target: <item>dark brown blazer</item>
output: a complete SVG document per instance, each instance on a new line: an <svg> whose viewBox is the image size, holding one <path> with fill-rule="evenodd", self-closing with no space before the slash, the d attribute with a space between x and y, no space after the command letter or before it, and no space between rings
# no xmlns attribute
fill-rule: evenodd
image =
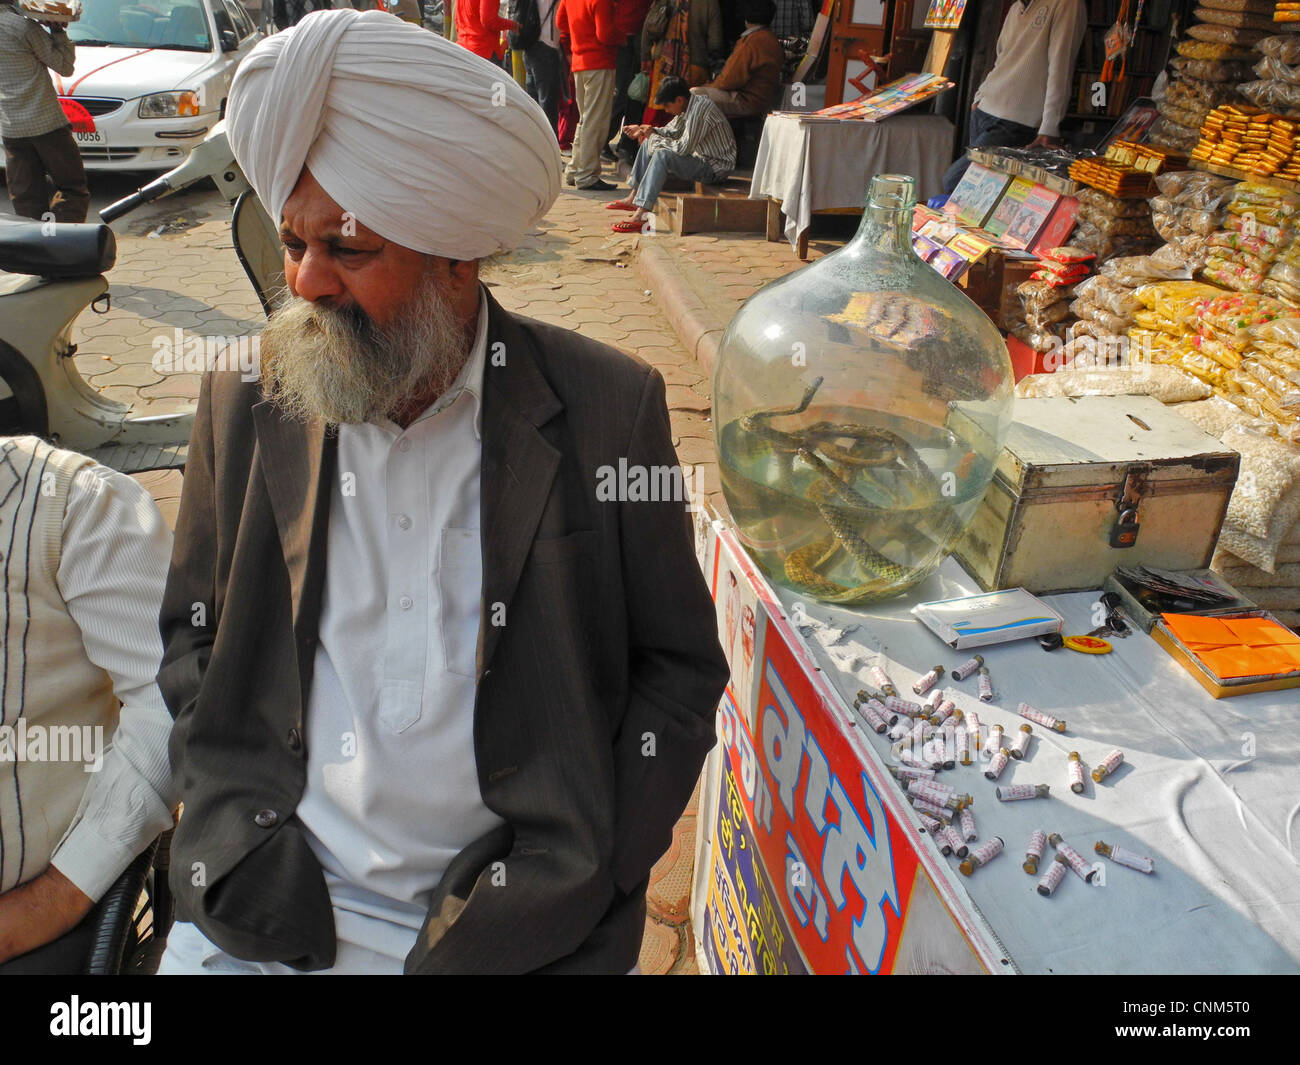
<svg viewBox="0 0 1300 1065"><path fill-rule="evenodd" d="M473 739L483 802L508 823L456 855L438 888L406 972L625 972L635 965L642 936L647 873L665 849L714 738L713 713L729 673L717 640L715 612L694 556L683 502L599 502L596 491L599 467L675 465L662 377L652 367L571 332L506 313L489 297L488 354L482 403L481 518L484 582ZM336 950L332 911L320 867L294 814L305 785L304 722L321 608L331 478L337 475L335 438L321 425L290 420L235 373L211 373L202 386L160 624L165 648L159 684L176 721L169 750L185 810L173 842L172 881L180 915L233 955L311 970L331 966ZM496 603L505 604L505 626L489 624Z"/></svg>

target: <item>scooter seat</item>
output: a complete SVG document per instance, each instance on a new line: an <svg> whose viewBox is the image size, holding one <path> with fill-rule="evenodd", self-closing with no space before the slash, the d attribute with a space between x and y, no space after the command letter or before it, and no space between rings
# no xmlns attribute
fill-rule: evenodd
<svg viewBox="0 0 1300 1065"><path fill-rule="evenodd" d="M0 213L0 270L58 280L93 277L110 269L115 264L116 250L115 235L108 225L97 223L56 223L51 227L42 222Z"/></svg>

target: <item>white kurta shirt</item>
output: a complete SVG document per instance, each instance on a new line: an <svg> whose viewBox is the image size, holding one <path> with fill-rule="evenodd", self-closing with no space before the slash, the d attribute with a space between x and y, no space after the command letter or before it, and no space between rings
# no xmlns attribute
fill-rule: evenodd
<svg viewBox="0 0 1300 1065"><path fill-rule="evenodd" d="M404 431L385 417L339 429L337 477L332 489L319 641L306 717L307 785L296 813L308 830L307 838L326 873L340 946L339 965L357 955L350 943L393 961L386 969L398 973L426 915L430 896L455 853L502 822L481 801L473 741L476 651L481 605L480 487L482 394L488 306L481 295L477 333L469 359L454 385Z"/></svg>

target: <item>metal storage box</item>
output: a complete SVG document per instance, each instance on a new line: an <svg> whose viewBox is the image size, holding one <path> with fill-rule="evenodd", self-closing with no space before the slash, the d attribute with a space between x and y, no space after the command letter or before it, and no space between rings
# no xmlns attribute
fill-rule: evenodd
<svg viewBox="0 0 1300 1065"><path fill-rule="evenodd" d="M953 553L984 590L1018 587L1040 594L1099 588L1118 565L1150 564L1180 570L1208 567L1238 471L1240 456L1150 396L1019 399L1015 405L1015 420L989 486L973 523ZM1128 538L1131 546L1111 546Z"/></svg>

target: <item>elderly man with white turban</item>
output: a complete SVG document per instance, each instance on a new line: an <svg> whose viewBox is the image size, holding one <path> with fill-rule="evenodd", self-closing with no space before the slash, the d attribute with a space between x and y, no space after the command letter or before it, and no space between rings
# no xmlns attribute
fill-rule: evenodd
<svg viewBox="0 0 1300 1065"><path fill-rule="evenodd" d="M512 245L543 217L559 192L559 153L543 112L494 65L383 12L323 11L259 45L241 67L230 95L227 124L237 159L282 230L289 296L263 332L261 385L216 371L203 381L161 622L166 652L158 681L175 719L170 755L184 807L171 858L179 916L159 972L627 972L635 966L644 925L645 886L713 741L712 714L728 675L679 492L609 492L611 469L675 469L662 377L645 364L576 334L505 312L478 281L478 260Z"/></svg>

